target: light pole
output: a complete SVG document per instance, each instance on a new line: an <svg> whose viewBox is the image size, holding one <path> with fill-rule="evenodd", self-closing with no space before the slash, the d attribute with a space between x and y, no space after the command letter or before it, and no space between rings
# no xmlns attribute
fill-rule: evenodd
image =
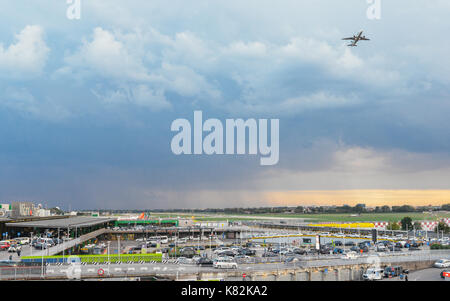
<svg viewBox="0 0 450 301"><path fill-rule="evenodd" d="M118 258L120 262L120 255L121 251L120 246L120 235L119 233L118 240Z"/></svg>
<svg viewBox="0 0 450 301"><path fill-rule="evenodd" d="M110 263L110 241L106 242L108 243L108 249L107 247L108 257L108 266Z"/></svg>
<svg viewBox="0 0 450 301"><path fill-rule="evenodd" d="M30 232L30 253L31 255L29 256L32 256L33 247L32 243L33 245L33 232Z"/></svg>
<svg viewBox="0 0 450 301"><path fill-rule="evenodd" d="M211 234L209 238L210 242L210 249L209 247L210 251L210 259L212 259L212 237Z"/></svg>

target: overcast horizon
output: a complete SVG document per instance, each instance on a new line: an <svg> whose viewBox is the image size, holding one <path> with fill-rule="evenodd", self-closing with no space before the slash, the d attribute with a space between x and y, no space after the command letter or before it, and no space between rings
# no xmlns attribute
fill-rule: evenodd
<svg viewBox="0 0 450 301"><path fill-rule="evenodd" d="M108 208L112 209L143 208L200 208L290 206L306 204L348 204L365 203L369 206L392 204L433 205L450 203L450 128L447 123L450 112L450 40L446 38L450 29L450 1L381 1L381 19L372 21L367 15L368 3L364 0L269 1L265 0L229 1L182 0L160 1L81 0L80 19L68 19L66 1L0 1L0 196L0 203L29 200L63 208ZM175 156L171 150L171 123L180 117L192 121L196 110L203 111L204 119L280 119L279 163L272 166L260 166L260 155ZM351 49L342 38L357 34L361 29L369 39Z"/></svg>

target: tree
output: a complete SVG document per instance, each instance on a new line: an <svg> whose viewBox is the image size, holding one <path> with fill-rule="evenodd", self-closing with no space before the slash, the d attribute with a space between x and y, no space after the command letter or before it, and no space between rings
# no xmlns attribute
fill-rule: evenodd
<svg viewBox="0 0 450 301"><path fill-rule="evenodd" d="M420 222L414 222L414 224L413 225L415 230L422 230L422 226Z"/></svg>
<svg viewBox="0 0 450 301"><path fill-rule="evenodd" d="M357 204L354 208L355 211L360 214L364 212L365 212L366 205L364 204Z"/></svg>
<svg viewBox="0 0 450 301"><path fill-rule="evenodd" d="M401 221L401 226L402 230L412 230L413 228L412 222L412 218L410 217L404 217Z"/></svg>
<svg viewBox="0 0 450 301"><path fill-rule="evenodd" d="M395 222L393 223L389 223L389 225L387 227L388 230L395 230L393 231L397 230L400 230L400 226L396 223Z"/></svg>
<svg viewBox="0 0 450 301"><path fill-rule="evenodd" d="M388 213L386 212L391 212L391 208L389 206L385 205L383 206L382 206L381 210L383 211L381 212Z"/></svg>
<svg viewBox="0 0 450 301"><path fill-rule="evenodd" d="M297 213L304 213L304 208L305 207L299 206L295 208L294 212Z"/></svg>
<svg viewBox="0 0 450 301"><path fill-rule="evenodd" d="M411 206L407 205L402 205L404 206L393 206L392 209L393 212L414 212L415 210L415 208Z"/></svg>
<svg viewBox="0 0 450 301"><path fill-rule="evenodd" d="M446 223L442 222L439 222L438 226L438 230L439 232L443 231L446 234L450 233L450 225L449 227Z"/></svg>

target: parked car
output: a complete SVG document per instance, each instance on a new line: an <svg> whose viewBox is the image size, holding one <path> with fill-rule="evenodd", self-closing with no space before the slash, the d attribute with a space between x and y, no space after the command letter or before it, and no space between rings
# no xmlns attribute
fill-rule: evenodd
<svg viewBox="0 0 450 301"><path fill-rule="evenodd" d="M420 251L421 249L417 246L410 246L409 249L409 251Z"/></svg>
<svg viewBox="0 0 450 301"><path fill-rule="evenodd" d="M246 248L244 249L242 249L240 253L243 255L252 256L256 255L256 251Z"/></svg>
<svg viewBox="0 0 450 301"><path fill-rule="evenodd" d="M5 251L9 249L10 245L11 246L9 241L0 241L0 249L1 251Z"/></svg>
<svg viewBox="0 0 450 301"><path fill-rule="evenodd" d="M380 268L370 268L366 270L366 271L363 275L363 280L368 281L380 280L383 278L384 270Z"/></svg>
<svg viewBox="0 0 450 301"><path fill-rule="evenodd" d="M262 257L278 257L279 255L275 253L271 252L267 252L263 254Z"/></svg>
<svg viewBox="0 0 450 301"><path fill-rule="evenodd" d="M407 274L410 272L407 270L405 270L401 267L403 266L389 266L384 269L384 277L387 278L396 277L400 275L401 274Z"/></svg>
<svg viewBox="0 0 450 301"><path fill-rule="evenodd" d="M343 254L344 252L344 250L340 248L336 248L333 250L333 254Z"/></svg>
<svg viewBox="0 0 450 301"><path fill-rule="evenodd" d="M450 267L450 260L445 259L441 259L434 263L434 267L439 268L446 268Z"/></svg>
<svg viewBox="0 0 450 301"><path fill-rule="evenodd" d="M292 251L296 254L301 255L305 255L307 252L307 250L300 248L296 248Z"/></svg>
<svg viewBox="0 0 450 301"><path fill-rule="evenodd" d="M294 256L286 258L285 262L286 264L299 262L301 260L297 257Z"/></svg>
<svg viewBox="0 0 450 301"><path fill-rule="evenodd" d="M234 257L236 255L235 252L234 252L231 250L227 250L225 251L220 252L219 251L218 256L222 257L225 256Z"/></svg>
<svg viewBox="0 0 450 301"><path fill-rule="evenodd" d="M232 250L230 248L226 247L220 247L215 249L214 250L213 252L217 254L218 253L224 251Z"/></svg>
<svg viewBox="0 0 450 301"><path fill-rule="evenodd" d="M217 269L237 269L238 267L237 263L229 259L219 259L213 262L213 267Z"/></svg>
<svg viewBox="0 0 450 301"><path fill-rule="evenodd" d="M442 272L441 270L440 277L443 279L447 278L446 277L448 278L450 275L450 270L443 270ZM448 275L449 275L449 276L445 276Z"/></svg>
<svg viewBox="0 0 450 301"><path fill-rule="evenodd" d="M59 238L53 238L53 241L55 245L63 243L63 240Z"/></svg>
<svg viewBox="0 0 450 301"><path fill-rule="evenodd" d="M376 247L376 251L379 252L384 252L386 251L386 247L382 244L378 244Z"/></svg>
<svg viewBox="0 0 450 301"><path fill-rule="evenodd" d="M387 249L388 250L392 252L398 252L402 251L402 248L397 246L388 246Z"/></svg>
<svg viewBox="0 0 450 301"><path fill-rule="evenodd" d="M325 247L320 249L320 254L326 255L332 253L333 251L333 249L331 248Z"/></svg>
<svg viewBox="0 0 450 301"><path fill-rule="evenodd" d="M397 242L397 244L396 242L394 246L397 248L403 248L404 246L405 245L400 242Z"/></svg>
<svg viewBox="0 0 450 301"><path fill-rule="evenodd" d="M345 259L356 259L357 257L357 253L353 251L347 251L349 252L344 252L342 257L340 258Z"/></svg>
<svg viewBox="0 0 450 301"><path fill-rule="evenodd" d="M196 252L194 248L190 247L186 247L180 250L180 255L181 253L182 257L189 257L191 258L196 255Z"/></svg>
<svg viewBox="0 0 450 301"><path fill-rule="evenodd" d="M311 248L307 250L307 255L318 255L320 253L319 250L318 250L314 248Z"/></svg>
<svg viewBox="0 0 450 301"><path fill-rule="evenodd" d="M358 253L360 252L360 248L356 246L354 246L350 248L350 250L355 252Z"/></svg>
<svg viewBox="0 0 450 301"><path fill-rule="evenodd" d="M31 240L29 237L19 237L14 239L18 244L23 245L29 244Z"/></svg>
<svg viewBox="0 0 450 301"><path fill-rule="evenodd" d="M50 248L52 245L49 243L43 241L39 241L35 244L34 248L37 249L41 249L41 250Z"/></svg>
<svg viewBox="0 0 450 301"><path fill-rule="evenodd" d="M202 266L213 266L213 262L212 260L205 257L200 258L197 262L197 265Z"/></svg>
<svg viewBox="0 0 450 301"><path fill-rule="evenodd" d="M179 257L177 260L178 263L181 264L192 264L195 262L192 259L184 257Z"/></svg>

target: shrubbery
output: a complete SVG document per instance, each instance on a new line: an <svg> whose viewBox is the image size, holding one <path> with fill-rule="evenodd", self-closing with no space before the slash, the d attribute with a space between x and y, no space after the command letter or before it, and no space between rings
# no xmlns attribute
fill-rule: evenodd
<svg viewBox="0 0 450 301"><path fill-rule="evenodd" d="M433 244L432 244L430 247L431 250L448 249L450 249L450 245Z"/></svg>

